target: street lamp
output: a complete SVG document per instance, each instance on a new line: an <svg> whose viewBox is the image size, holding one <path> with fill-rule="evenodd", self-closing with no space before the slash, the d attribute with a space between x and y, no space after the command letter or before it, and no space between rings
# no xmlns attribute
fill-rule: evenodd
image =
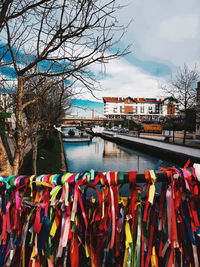
<svg viewBox="0 0 200 267"><path fill-rule="evenodd" d="M131 120L131 116L128 115L127 117L128 121L128 130L130 130L130 124L129 120Z"/></svg>

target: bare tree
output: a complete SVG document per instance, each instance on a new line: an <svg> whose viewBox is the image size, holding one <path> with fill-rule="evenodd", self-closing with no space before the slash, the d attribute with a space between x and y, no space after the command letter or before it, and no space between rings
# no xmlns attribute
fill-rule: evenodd
<svg viewBox="0 0 200 267"><path fill-rule="evenodd" d="M26 133L31 142L32 148L32 162L33 174L37 174L37 157L39 133L41 129L51 130L53 126L57 123L61 117L65 115L65 112L70 109L71 105L69 98L73 95L72 90L70 86L64 84L62 81L58 83L58 79L54 78L49 78L41 79L38 77L33 79L32 83L28 87L24 95L23 101L26 103L32 103L25 107L24 112L26 116L26 120L27 124ZM38 101L34 102L35 98Z"/></svg>
<svg viewBox="0 0 200 267"><path fill-rule="evenodd" d="M5 147L1 149L1 153L6 153L6 154L1 156L4 158L5 160L5 158L9 160L8 164L2 164L2 168L7 168L4 166L8 166L10 164L12 164L12 155L8 140L8 139L5 133L9 131L11 127L9 122L6 120L10 120L6 118L10 116L11 116L12 97L10 97L11 91L10 93L8 89L7 91L7 86L8 84L6 79L2 79L2 81L0 81L0 124L0 141L2 144L0 145Z"/></svg>
<svg viewBox="0 0 200 267"><path fill-rule="evenodd" d="M185 117L184 121L185 121L184 125L184 129L183 144L185 144L186 135L187 129L186 115L188 109L194 108L196 101L196 88L195 86L199 76L199 73L195 65L191 70L185 63L184 66L178 70L177 74L175 76L171 81L168 86L163 87L163 89L167 94L172 96L173 98L177 100L180 105L180 108L182 108L185 114L184 117Z"/></svg>
<svg viewBox="0 0 200 267"><path fill-rule="evenodd" d="M50 2L50 0L28 0L30 1L24 0L19 1L17 0L1 0L0 3L0 33L4 29L7 22L11 20L15 20L18 18L23 18L25 19L30 12L35 8L40 6L43 4ZM9 49L6 42L5 44L1 43L0 49L4 50L4 54L0 57L0 61L1 65L8 65L10 64L2 59L4 59L6 54L9 55Z"/></svg>
<svg viewBox="0 0 200 267"><path fill-rule="evenodd" d="M2 31L6 47L10 56L6 59L6 64L11 66L15 71L17 78L17 94L16 117L16 149L13 162L13 174L18 173L19 167L23 160L22 156L23 138L23 112L27 105L37 101L36 97L33 101L27 103L23 103L24 89L29 80L36 76L45 77L57 77L65 75L66 79L70 79L72 82L77 81L82 83L89 90L93 93L94 87L94 76L89 67L92 64L103 64L126 53L128 50L120 51L115 49L113 53L112 48L124 33L125 28L120 26L115 16L116 11L121 7L117 5L115 0L104 1L98 0L94 1L88 0L79 1L75 0L66 1L68 0L56 1L52 0L46 1L38 1L29 1L32 5L28 4L26 9L21 16L14 15L3 21ZM17 1L11 1L11 7ZM116 40L115 30L118 32ZM21 3L29 3L26 0ZM118 35L121 30L121 36Z"/></svg>
<svg viewBox="0 0 200 267"><path fill-rule="evenodd" d="M22 16L28 12L32 9L45 3L51 1L49 0L28 0L30 1L22 0L21 1L15 0L1 0L0 3L0 31L8 20L14 19Z"/></svg>

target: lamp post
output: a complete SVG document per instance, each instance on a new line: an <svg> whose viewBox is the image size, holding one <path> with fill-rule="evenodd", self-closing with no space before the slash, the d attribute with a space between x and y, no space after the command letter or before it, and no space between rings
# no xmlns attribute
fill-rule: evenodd
<svg viewBox="0 0 200 267"><path fill-rule="evenodd" d="M130 121L129 121L131 118L132 117L128 115L127 117L128 121L128 132L130 129Z"/></svg>
<svg viewBox="0 0 200 267"><path fill-rule="evenodd" d="M129 130L129 115L128 117L128 132Z"/></svg>

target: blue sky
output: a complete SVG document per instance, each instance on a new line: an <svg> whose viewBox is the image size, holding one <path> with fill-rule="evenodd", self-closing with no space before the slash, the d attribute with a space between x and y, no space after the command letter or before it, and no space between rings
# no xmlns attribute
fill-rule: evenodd
<svg viewBox="0 0 200 267"><path fill-rule="evenodd" d="M102 117L103 115L103 104L104 103L95 101L83 99L72 99L73 109L72 107L71 115L74 116L80 116L87 117L91 118L92 117L92 113L94 113L94 116L97 117Z"/></svg>
<svg viewBox="0 0 200 267"><path fill-rule="evenodd" d="M179 68L185 63L192 68L196 63L199 70L200 68L200 36L199 32L200 26L200 0L194 0L124 0L123 4L128 4L118 13L118 19L122 24L126 24L131 20L133 20L125 35L119 44L122 48L129 44L132 44L131 53L121 59L113 61L105 66L106 73L105 77L102 77L100 82L102 91L96 92L96 96L100 99L104 96L123 96L146 97L158 97L163 96L163 91L160 89L161 85L169 81ZM79 97L86 100L85 104L87 104L87 99L95 100L90 94L85 94ZM93 69L99 69L96 65ZM120 5L122 2L119 0Z"/></svg>
<svg viewBox="0 0 200 267"><path fill-rule="evenodd" d="M121 59L115 60L104 66L93 65L90 72L98 73L102 72L100 76L100 87L101 91L94 92L100 103L103 96L122 96L145 97L158 97L163 96L160 86L168 81L176 72L178 67L182 66L185 63L193 68L195 63L200 70L200 36L199 32L200 26L200 0L143 0L117 0L119 4L128 5L118 12L117 17L120 23L125 25L132 21L126 33L118 46L122 48L130 44L132 45L131 49L131 53ZM73 114L80 114L87 116L91 116L91 109L97 110L98 115L103 104L96 103L97 100L89 93L85 93L77 96L80 100L76 100L76 106L81 107L72 109ZM2 69L3 74L7 73L7 75L14 76L14 72L10 69Z"/></svg>

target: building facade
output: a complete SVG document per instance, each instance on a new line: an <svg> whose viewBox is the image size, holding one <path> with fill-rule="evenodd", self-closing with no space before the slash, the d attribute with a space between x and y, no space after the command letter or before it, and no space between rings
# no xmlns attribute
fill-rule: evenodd
<svg viewBox="0 0 200 267"><path fill-rule="evenodd" d="M138 120L158 120L162 117L171 116L176 116L178 107L176 102L172 97L160 99L152 98L139 98L125 97L127 98L119 97L103 97L104 109L104 116L108 118L118 119L123 118L133 119Z"/></svg>
<svg viewBox="0 0 200 267"><path fill-rule="evenodd" d="M197 95L196 110L196 138L199 139L200 139L200 82L198 82L197 85Z"/></svg>
<svg viewBox="0 0 200 267"><path fill-rule="evenodd" d="M8 93L2 92L0 89L0 125L1 123L0 128L4 122L5 124L6 122L7 127L11 129L13 129L15 126L15 116L13 110L12 97L10 93Z"/></svg>

